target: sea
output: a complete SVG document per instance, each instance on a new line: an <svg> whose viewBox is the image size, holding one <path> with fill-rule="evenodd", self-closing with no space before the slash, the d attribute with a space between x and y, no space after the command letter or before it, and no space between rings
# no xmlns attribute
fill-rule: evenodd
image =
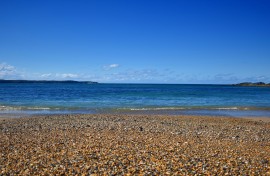
<svg viewBox="0 0 270 176"><path fill-rule="evenodd" d="M66 83L62 82L48 83L0 83L0 116L6 116L11 115L21 117L19 116L45 114L136 114L161 114L184 115L204 115L221 116L244 117L252 116L253 117L270 117L270 87L245 87L229 85L211 85L189 84L105 84L101 83L97 84L85 83Z"/></svg>

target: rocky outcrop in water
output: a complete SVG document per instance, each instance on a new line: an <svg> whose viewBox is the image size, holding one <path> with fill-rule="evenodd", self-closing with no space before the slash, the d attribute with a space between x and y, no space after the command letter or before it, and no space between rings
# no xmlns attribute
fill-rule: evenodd
<svg viewBox="0 0 270 176"><path fill-rule="evenodd" d="M266 84L268 83L260 82L253 83L251 82L242 82L244 83L232 84L235 86L259 86L266 87L270 87L270 83Z"/></svg>

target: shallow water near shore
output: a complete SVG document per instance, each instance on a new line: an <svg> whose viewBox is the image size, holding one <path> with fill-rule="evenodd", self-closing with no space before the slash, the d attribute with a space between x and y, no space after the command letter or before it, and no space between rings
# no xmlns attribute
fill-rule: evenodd
<svg viewBox="0 0 270 176"><path fill-rule="evenodd" d="M119 114L151 114L194 115L229 116L238 117L250 116L259 117L270 117L270 87L240 87L228 85L195 85L173 84L97 84L75 83L2 83L0 86L0 112L1 116L20 116L42 114L102 114L106 113Z"/></svg>

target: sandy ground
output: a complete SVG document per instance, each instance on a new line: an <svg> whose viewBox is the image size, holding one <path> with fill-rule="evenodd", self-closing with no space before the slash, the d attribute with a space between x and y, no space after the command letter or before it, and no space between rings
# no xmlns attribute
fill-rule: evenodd
<svg viewBox="0 0 270 176"><path fill-rule="evenodd" d="M70 115L40 116L25 118L0 118L0 175L270 175L270 122L266 120L217 117L188 116L142 115L105 115Z"/></svg>

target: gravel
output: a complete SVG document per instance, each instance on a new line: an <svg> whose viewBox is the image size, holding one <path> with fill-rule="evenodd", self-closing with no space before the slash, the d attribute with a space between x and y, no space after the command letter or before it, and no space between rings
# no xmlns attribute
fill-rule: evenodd
<svg viewBox="0 0 270 176"><path fill-rule="evenodd" d="M0 119L0 175L270 175L270 122L256 121L247 119L220 117L186 116L144 115L57 115Z"/></svg>

